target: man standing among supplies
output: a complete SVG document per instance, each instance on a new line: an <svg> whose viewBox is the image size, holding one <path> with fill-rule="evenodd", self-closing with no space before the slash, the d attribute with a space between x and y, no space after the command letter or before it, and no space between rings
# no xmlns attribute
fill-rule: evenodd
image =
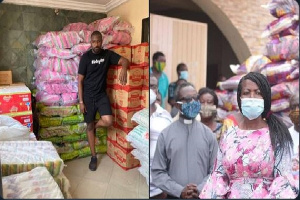
<svg viewBox="0 0 300 200"><path fill-rule="evenodd" d="M188 83L184 83L176 89L176 102L175 106L180 110L180 118L162 131L158 138L156 149L153 160L152 167L152 174L153 184L168 194L167 198L181 198L185 199L192 198L198 198L199 194L206 182L212 169L217 154L218 146L217 140L210 129L195 119L199 112L201 107L196 90L192 84Z"/></svg>
<svg viewBox="0 0 300 200"><path fill-rule="evenodd" d="M157 139L160 134L162 131L164 129L171 124L173 120L172 119L168 111L167 111L160 106L156 101L157 101L158 89L158 82L155 76L154 75L150 75L149 82L150 80L150 133L150 169L152 164L154 154L156 149ZM160 199L164 199L166 197L166 193L165 193L161 190L153 185L152 183L151 170L150 173L150 198Z"/></svg>
<svg viewBox="0 0 300 200"><path fill-rule="evenodd" d="M161 93L161 97L162 107L165 108L165 100L167 96L169 81L167 75L163 72L165 68L166 64L166 60L165 55L161 52L158 52L154 53L152 58L153 64L153 65L150 69L150 74L152 74L157 78L159 87L158 88L159 92Z"/></svg>
<svg viewBox="0 0 300 200"><path fill-rule="evenodd" d="M84 115L84 120L87 124L87 132L88 140L92 155L91 160L89 164L89 168L91 171L95 171L97 167L97 159L95 149L95 129L101 127L108 127L112 125L113 121L112 112L110 104L109 99L106 93L106 81L108 69L110 65L122 65L122 69L119 76L119 80L122 85L125 85L127 81L127 70L129 66L129 61L125 58L109 50L102 49L102 34L98 31L94 31L91 35L91 49L86 52L82 57L80 61L78 75L78 87L79 91L78 93L80 106L80 110ZM95 117L97 110L101 117L98 122L95 122Z"/></svg>

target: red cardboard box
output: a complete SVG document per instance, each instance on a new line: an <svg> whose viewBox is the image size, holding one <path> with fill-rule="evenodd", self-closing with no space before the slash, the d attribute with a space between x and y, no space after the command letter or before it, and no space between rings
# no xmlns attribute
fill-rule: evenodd
<svg viewBox="0 0 300 200"><path fill-rule="evenodd" d="M141 104L142 88L135 88L128 86L118 86L120 87L116 89L116 104L121 107L128 108L137 108L141 106Z"/></svg>
<svg viewBox="0 0 300 200"><path fill-rule="evenodd" d="M144 66L142 65L130 65L127 71L127 82L126 86L137 87L142 87L143 82L144 70ZM118 66L117 78L119 75L122 69L122 66ZM117 83L119 83L118 81Z"/></svg>
<svg viewBox="0 0 300 200"><path fill-rule="evenodd" d="M0 114L11 113L21 112L30 111L32 110L31 99L31 93L29 89L29 88L24 85L12 85L10 86L1 86L0 89Z"/></svg>
<svg viewBox="0 0 300 200"><path fill-rule="evenodd" d="M115 160L118 165L125 170L131 169L136 167L140 166L140 164L139 160L135 159L133 155L129 152L131 152L131 150L129 151L125 149L122 148L119 144L115 144L114 151Z"/></svg>
<svg viewBox="0 0 300 200"><path fill-rule="evenodd" d="M32 111L28 111L24 112L10 113L3 114L6 115L7 115L13 118L18 121L23 125L28 127L31 130L29 131L33 131L33 120Z"/></svg>
<svg viewBox="0 0 300 200"><path fill-rule="evenodd" d="M131 122L131 119L135 112L136 112L142 109L141 107L137 108L124 108L117 105L117 108L115 108L116 114L116 121L119 126L124 130L124 128L127 129L131 129L135 127L137 123Z"/></svg>
<svg viewBox="0 0 300 200"><path fill-rule="evenodd" d="M122 56L123 57L127 58L129 61L130 63L131 61L131 46L129 45L126 45L122 46L116 46L109 49L109 50L113 51L118 54Z"/></svg>
<svg viewBox="0 0 300 200"><path fill-rule="evenodd" d="M143 85L149 87L149 65L145 65L147 66L144 66L143 73Z"/></svg>
<svg viewBox="0 0 300 200"><path fill-rule="evenodd" d="M144 109L145 108L149 107L149 87L144 86L142 89L142 92L141 105Z"/></svg>
<svg viewBox="0 0 300 200"><path fill-rule="evenodd" d="M115 85L107 85L106 92L111 104L111 105L115 105L116 103L116 89L114 89Z"/></svg>
<svg viewBox="0 0 300 200"><path fill-rule="evenodd" d="M132 50L132 63L135 64L141 64L145 65L146 63L148 66L149 62L149 47L148 43L143 43L141 44L132 46L131 48Z"/></svg>
<svg viewBox="0 0 300 200"><path fill-rule="evenodd" d="M113 126L111 126L107 128L107 138L112 141L115 142L116 142L117 139L116 134L116 128Z"/></svg>
<svg viewBox="0 0 300 200"><path fill-rule="evenodd" d="M107 84L109 85L118 84L118 66L114 65L111 66L110 65L107 73Z"/></svg>
<svg viewBox="0 0 300 200"><path fill-rule="evenodd" d="M114 142L109 139L107 139L107 154L111 159L115 161L115 153L114 155L115 142Z"/></svg>
<svg viewBox="0 0 300 200"><path fill-rule="evenodd" d="M121 126L120 128L115 127L117 128L115 128L116 132L116 140L117 144L118 144L123 148L126 150L132 150L133 148L129 142L127 141L126 137L128 134L132 129L130 129L126 131L127 130L122 130Z"/></svg>

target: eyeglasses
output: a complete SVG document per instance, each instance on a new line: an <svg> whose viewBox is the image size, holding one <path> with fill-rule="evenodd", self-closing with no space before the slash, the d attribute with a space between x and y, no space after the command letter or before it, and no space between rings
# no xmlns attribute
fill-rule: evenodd
<svg viewBox="0 0 300 200"><path fill-rule="evenodd" d="M184 97L180 99L178 100L180 101L189 102L193 101L191 100L198 101L199 100L199 96L197 94L196 96L190 97Z"/></svg>

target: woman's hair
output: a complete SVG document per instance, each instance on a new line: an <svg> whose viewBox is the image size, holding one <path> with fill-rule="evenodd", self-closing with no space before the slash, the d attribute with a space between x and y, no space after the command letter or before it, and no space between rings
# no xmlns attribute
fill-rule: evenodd
<svg viewBox="0 0 300 200"><path fill-rule="evenodd" d="M277 156L277 150L280 150L281 156L284 150L285 150L289 152L291 146L292 147L293 146L293 142L290 134L285 124L274 115L271 111L271 88L269 83L266 77L263 75L259 73L255 72L250 72L241 79L238 85L237 96L238 105L241 112L242 112L241 107L241 98L240 100L242 89L242 82L247 79L252 81L253 82L258 86L262 96L264 100L264 110L261 115L263 119L264 118L265 118L269 128L272 147L275 152L275 156Z"/></svg>
<svg viewBox="0 0 300 200"><path fill-rule="evenodd" d="M214 102L214 106L215 104L218 108L218 98L216 94L212 89L205 87L202 88L198 91L199 99L200 97L201 96L208 93L209 94L213 96Z"/></svg>

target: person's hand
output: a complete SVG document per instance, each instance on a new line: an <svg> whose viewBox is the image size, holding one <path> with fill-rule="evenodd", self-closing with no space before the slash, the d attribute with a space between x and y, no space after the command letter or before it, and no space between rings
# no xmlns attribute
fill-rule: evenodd
<svg viewBox="0 0 300 200"><path fill-rule="evenodd" d="M119 80L121 84L122 85L126 85L127 81L127 70L126 70L122 68L120 73L119 76Z"/></svg>
<svg viewBox="0 0 300 200"><path fill-rule="evenodd" d="M183 199L190 199L194 198L193 195L194 191L193 188L190 187L189 184L182 190L180 198L181 197Z"/></svg>
<svg viewBox="0 0 300 200"><path fill-rule="evenodd" d="M84 114L85 112L86 114L86 108L84 104L85 103L80 103L80 112Z"/></svg>
<svg viewBox="0 0 300 200"><path fill-rule="evenodd" d="M199 198L199 192L196 184L188 184L187 187L194 192L192 192L192 198L196 199Z"/></svg>

